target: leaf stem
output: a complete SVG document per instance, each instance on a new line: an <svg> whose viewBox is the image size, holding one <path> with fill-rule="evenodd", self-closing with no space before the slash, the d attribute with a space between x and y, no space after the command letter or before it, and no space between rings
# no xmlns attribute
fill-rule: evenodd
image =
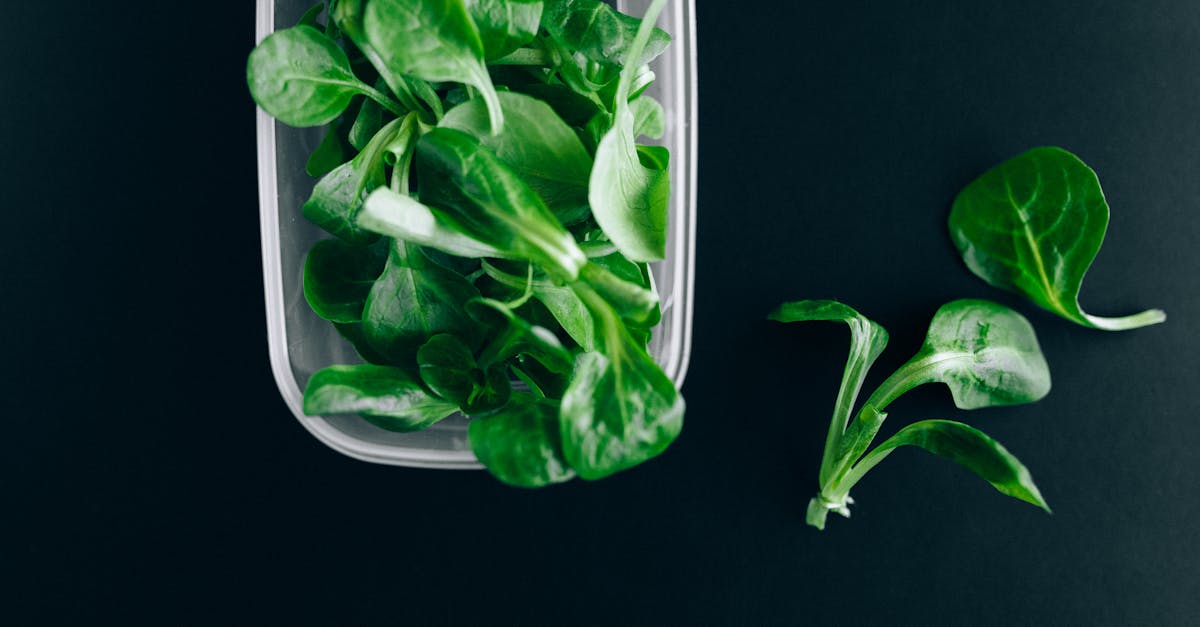
<svg viewBox="0 0 1200 627"><path fill-rule="evenodd" d="M358 86L359 91L372 99L398 117L402 117L408 112L396 102L381 92L364 83Z"/></svg>
<svg viewBox="0 0 1200 627"><path fill-rule="evenodd" d="M1164 311L1157 309L1152 309L1128 316L1112 318L1088 315L1084 316L1088 323L1095 328L1108 331L1120 331L1134 329L1161 323L1166 321L1166 315Z"/></svg>

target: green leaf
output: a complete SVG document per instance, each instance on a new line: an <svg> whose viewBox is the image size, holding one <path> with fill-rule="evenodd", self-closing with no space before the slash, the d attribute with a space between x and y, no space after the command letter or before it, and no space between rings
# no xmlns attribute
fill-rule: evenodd
<svg viewBox="0 0 1200 627"><path fill-rule="evenodd" d="M505 113L505 129L500 133L491 135L486 108L480 100L469 101L450 110L440 123L440 127L457 129L472 135L484 146L493 151L499 159L512 168L531 189L536 192L564 225L571 225L586 219L590 213L588 205L588 189L592 160L578 137L550 106L532 97L521 94L503 92L497 95Z"/></svg>
<svg viewBox="0 0 1200 627"><path fill-rule="evenodd" d="M323 240L314 245L307 255L304 268L303 287L305 297L312 310L321 318L339 323L355 323L361 321L366 300L375 282L383 271L387 257L386 248L378 245L367 247L354 246L338 240Z"/></svg>
<svg viewBox="0 0 1200 627"><path fill-rule="evenodd" d="M461 0L373 0L366 4L362 14L363 35L380 60L391 72L433 82L453 81L475 86L488 104L493 132L499 132L503 127L503 115L494 86L484 64L484 49L477 29Z"/></svg>
<svg viewBox="0 0 1200 627"><path fill-rule="evenodd" d="M371 89L355 77L345 54L332 40L310 26L298 26L293 28L276 31L263 40L250 54L247 69L247 81L254 100L269 114L288 125L299 127L319 126L332 122L345 110L355 95L371 93Z"/></svg>
<svg viewBox="0 0 1200 627"><path fill-rule="evenodd" d="M577 51L588 59L596 62L621 66L626 66L630 58L638 59L632 66L638 66L648 63L663 52L672 40L664 30L654 28L647 34L646 41L639 46L635 42L643 20L620 13L607 4L598 0L547 0L542 25L554 37L571 49ZM657 15L656 11L653 18L648 13L647 19L653 23Z"/></svg>
<svg viewBox="0 0 1200 627"><path fill-rule="evenodd" d="M479 339L479 329L465 313L465 303L479 296L478 290L462 276L433 262L415 245L396 241L391 248L386 268L372 289L365 306L363 322L364 333L374 348L396 365L415 364L414 356L418 348L433 336L442 333L451 333L474 345Z"/></svg>
<svg viewBox="0 0 1200 627"><path fill-rule="evenodd" d="M370 365L332 366L316 372L310 379L304 392L304 410L307 415L357 413L369 419L373 424L389 430L404 432L420 430L456 412L457 406L430 395L404 371L393 367Z"/></svg>
<svg viewBox="0 0 1200 627"><path fill-rule="evenodd" d="M634 137L646 136L652 139L660 139L665 134L666 126L666 116L663 106L655 99L649 96L643 95L631 101L629 105L634 115ZM665 169L665 165L661 169Z"/></svg>
<svg viewBox="0 0 1200 627"><path fill-rule="evenodd" d="M537 34L543 9L542 0L466 0L466 6L478 31L485 53L486 60L494 60L505 56L533 40Z"/></svg>
<svg viewBox="0 0 1200 627"><path fill-rule="evenodd" d="M477 387L475 376L478 369L474 356L470 348L455 336L450 334L438 334L430 338L417 352L417 362L422 380L429 389L442 398L458 405L465 404Z"/></svg>
<svg viewBox="0 0 1200 627"><path fill-rule="evenodd" d="M532 285L535 298L542 303L568 335L580 346L589 351L596 349L595 325L591 314L584 303L572 288L546 280L535 280ZM494 265L485 261L482 266L486 274L493 279L511 288L521 290L526 286L526 278L515 276L501 270Z"/></svg>
<svg viewBox="0 0 1200 627"><path fill-rule="evenodd" d="M585 288L578 292L596 319L601 352L585 352L576 357L573 378L563 397L560 409L564 451L568 462L584 479L598 479L631 467L656 456L668 447L682 429L684 401L669 378L629 333L616 314L598 295Z"/></svg>
<svg viewBox="0 0 1200 627"><path fill-rule="evenodd" d="M576 474L564 461L557 408L554 404L529 395L518 395L500 412L481 418L471 420L468 431L469 440L474 454L493 476L504 483L512 486L533 488L568 481Z"/></svg>
<svg viewBox="0 0 1200 627"><path fill-rule="evenodd" d="M532 325L517 315L508 305L492 299L483 298L467 303L467 312L472 318L494 330L490 344L480 353L479 362L484 368L500 363L514 356L525 354L535 359L551 372L558 374L565 374L572 368L573 356L562 344L552 331L543 327Z"/></svg>
<svg viewBox="0 0 1200 627"><path fill-rule="evenodd" d="M305 217L328 232L353 244L367 244L376 236L358 226L357 216L367 195L373 190L387 184L384 155L388 146L400 136L413 133L416 125L415 115L395 120L383 127L360 153L352 160L334 169L317 183L309 200L303 205L302 212Z"/></svg>
<svg viewBox="0 0 1200 627"><path fill-rule="evenodd" d="M367 99L363 103L348 132L348 141L353 148L359 151L364 150L371 140L383 126L383 107L373 100Z"/></svg>
<svg viewBox="0 0 1200 627"><path fill-rule="evenodd" d="M804 300L784 304L768 315L769 319L785 323L804 321L830 321L847 323L851 331L850 348L826 440L819 477L819 481L822 486L861 455L864 450L852 451L864 437L863 449L876 435L878 423L873 431L865 432L862 425L851 434L847 432L855 403L869 369L887 346L888 334L884 329L852 308L839 302L826 300Z"/></svg>
<svg viewBox="0 0 1200 627"><path fill-rule="evenodd" d="M656 261L664 258L670 193L669 170L649 168L640 161L635 140L635 114L628 102L636 68L631 65L622 70L616 96L612 127L599 142L590 179L589 199L595 219L625 256L634 261ZM655 0L631 49L636 56L645 45L654 23L666 0Z"/></svg>
<svg viewBox="0 0 1200 627"><path fill-rule="evenodd" d="M985 300L957 300L942 306L936 313L930 325L925 342L916 355L879 386L866 403L881 411L907 390L926 383L942 382L949 387L957 407L967 409L1028 403L1040 400L1049 392L1051 385L1050 373L1033 329L1024 317L1007 307Z"/></svg>
<svg viewBox="0 0 1200 627"><path fill-rule="evenodd" d="M1042 508L1049 513L1049 508L1026 467L999 443L980 431L962 423L943 420L927 420L906 426L867 455L855 468L847 478L845 488L849 489L867 472L898 447L907 445L917 447L955 462L981 477L1002 493Z"/></svg>
<svg viewBox="0 0 1200 627"><path fill-rule="evenodd" d="M438 221L437 217L431 209L411 197L381 187L367 197L363 208L357 217L357 225L365 230L428 247L435 248L449 254L462 257L484 257L505 258L508 254Z"/></svg>
<svg viewBox="0 0 1200 627"><path fill-rule="evenodd" d="M322 141L310 155L306 163L305 169L309 176L319 179L351 159L354 153L346 138L346 117L344 113L328 126ZM346 112L353 110L353 104Z"/></svg>
<svg viewBox="0 0 1200 627"><path fill-rule="evenodd" d="M432 208L439 222L514 257L531 260L563 280L575 280L587 259L574 240L540 198L521 179L519 175L470 135L454 129L436 128L422 137L417 146L416 164L421 200Z"/></svg>
<svg viewBox="0 0 1200 627"><path fill-rule="evenodd" d="M1165 314L1157 309L1119 318L1098 317L1084 313L1078 301L1082 280L1102 245L1109 218L1109 208L1095 172L1074 155L1057 147L1041 147L1028 151L988 171L965 188L955 199L949 220L950 234L971 271L993 286L1024 294L1038 305L1080 325L1106 330L1124 330L1164 322Z"/></svg>

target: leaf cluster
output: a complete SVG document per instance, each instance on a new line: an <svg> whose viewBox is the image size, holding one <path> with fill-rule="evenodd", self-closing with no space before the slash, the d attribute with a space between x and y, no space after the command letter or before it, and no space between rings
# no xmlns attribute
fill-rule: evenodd
<svg viewBox="0 0 1200 627"><path fill-rule="evenodd" d="M659 137L665 128L662 106L642 93L655 77L648 65L671 41L654 23L666 0L655 0L644 20L622 14L598 0L334 0L309 12L299 25L270 34L249 56L246 79L253 97L265 111L291 126L327 126L325 138L309 159L307 170L319 179L302 214L333 236L311 248L304 269L304 294L314 313L328 320L357 348L364 364L331 366L312 375L305 391L304 410L310 414L357 413L381 428L402 432L422 429L459 411L470 418L469 437L476 456L497 478L512 485L536 487L573 478L599 479L661 453L680 432L685 402L646 349L662 311L647 263L664 258L669 190L667 150L639 145L639 136Z"/></svg>

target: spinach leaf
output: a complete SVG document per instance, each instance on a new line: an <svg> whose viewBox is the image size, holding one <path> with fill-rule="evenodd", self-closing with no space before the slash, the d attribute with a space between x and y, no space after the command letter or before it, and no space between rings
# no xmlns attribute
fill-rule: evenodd
<svg viewBox="0 0 1200 627"><path fill-rule="evenodd" d="M888 336L884 329L847 306L837 302L812 300L786 303L768 316L780 322L817 320L844 321L851 327L851 347L826 441L819 474L820 492L808 503L807 524L823 530L829 511L850 517L850 490L894 448L904 445L917 446L966 466L1004 493L1048 509L1025 467L1003 447L980 431L956 422L935 420L913 423L867 453L887 416L882 410L904 392L926 382L947 383L959 408L966 409L1039 401L1050 389L1049 373L1031 326L1018 313L992 302L973 300L952 301L939 309L930 325L925 344L917 355L884 381L867 400L855 419L850 420L858 393L872 364L886 347Z"/></svg>
<svg viewBox="0 0 1200 627"><path fill-rule="evenodd" d="M631 335L608 304L594 292L581 286L577 292L595 318L600 352L583 352L576 357L572 380L562 399L560 413L564 451L568 463L585 479L598 479L631 467L658 455L669 446L681 430L685 404L673 383Z"/></svg>
<svg viewBox="0 0 1200 627"><path fill-rule="evenodd" d="M505 258L509 254L442 224L429 207L410 197L386 188L380 188L368 196L357 218L357 225L364 230L429 247L460 257L482 257Z"/></svg>
<svg viewBox="0 0 1200 627"><path fill-rule="evenodd" d="M512 486L534 488L571 480L576 473L569 467L564 458L557 408L554 403L526 394L514 395L512 402L501 411L483 418L474 419L469 423L468 436L474 454L490 473L502 482Z"/></svg>
<svg viewBox="0 0 1200 627"><path fill-rule="evenodd" d="M304 265L303 289L306 300L314 312L322 318L337 323L361 323L365 302L376 280L384 270L387 255L386 248L378 245L367 247L354 246L339 240L325 240L317 243L309 252Z"/></svg>
<svg viewBox="0 0 1200 627"><path fill-rule="evenodd" d="M543 10L542 0L466 0L466 6L477 29L485 52L485 59L489 61L501 58L534 40L538 30Z"/></svg>
<svg viewBox="0 0 1200 627"><path fill-rule="evenodd" d="M627 65L621 72L616 95L612 127L599 142L590 180L589 199L595 219L625 256L634 261L655 261L664 258L670 189L669 170L646 167L639 159L635 138L635 115L628 101L636 67ZM665 4L665 0L654 0L631 48L632 54L638 57L648 41L655 20Z"/></svg>
<svg viewBox="0 0 1200 627"><path fill-rule="evenodd" d="M478 89L489 109L492 131L499 132L503 127L503 113L493 84L484 64L484 49L477 29L461 0L372 0L365 5L362 16L363 33L371 48L377 52L380 61L392 72L434 82L452 81L471 85Z"/></svg>
<svg viewBox="0 0 1200 627"><path fill-rule="evenodd" d="M456 412L458 407L429 394L403 370L387 366L367 365L333 366L315 372L307 384L304 395L304 412L309 415L358 413L382 428L394 431L406 432L420 430Z"/></svg>
<svg viewBox="0 0 1200 627"><path fill-rule="evenodd" d="M889 337L884 329L852 308L839 302L826 300L807 300L783 304L768 316L769 319L784 323L803 321L826 321L843 322L849 326L851 334L849 352L826 440L818 481L823 485L830 479L838 463L845 460L846 455L838 455L845 433L848 428L856 400L870 368L886 347ZM862 437L857 432L851 438L851 442ZM854 459L864 451L859 450Z"/></svg>
<svg viewBox="0 0 1200 627"><path fill-rule="evenodd" d="M948 223L951 235L971 271L993 286L1025 294L1040 306L1078 324L1104 330L1126 330L1163 322L1166 314L1157 309L1119 318L1098 317L1083 312L1078 302L1082 280L1100 248L1108 225L1109 208L1095 172L1076 156L1058 147L1044 147L1031 150L997 166L966 187L955 199Z"/></svg>
<svg viewBox="0 0 1200 627"><path fill-rule="evenodd" d="M450 110L438 125L469 133L515 171L532 190L536 192L565 226L583 221L591 213L588 204L588 187L592 160L577 136L548 105L532 97L516 93L499 93L499 101L504 110L506 123L503 132L494 135L490 134L486 108L479 100L469 101Z"/></svg>
<svg viewBox="0 0 1200 627"><path fill-rule="evenodd" d="M1049 392L1051 385L1049 370L1032 327L1024 317L1009 308L989 301L964 299L947 303L937 311L929 327L925 343L915 356L880 385L867 402L881 411L904 392L922 384L940 382L949 387L957 407L967 409L1028 403L1040 400Z"/></svg>
<svg viewBox="0 0 1200 627"><path fill-rule="evenodd" d="M336 168L317 183L309 200L303 205L302 212L305 217L328 232L351 243L366 244L373 240L375 236L357 225L357 218L367 194L386 183L384 155L388 146L399 138L414 133L416 118L411 115L394 121L383 127L360 153L352 160Z"/></svg>
<svg viewBox="0 0 1200 627"><path fill-rule="evenodd" d="M362 105L349 130L347 137L351 146L358 151L363 151L371 139L375 136L383 126L383 108L372 100L366 100Z"/></svg>
<svg viewBox="0 0 1200 627"><path fill-rule="evenodd" d="M663 106L655 99L649 96L643 95L632 100L629 104L634 116L634 137L646 136L652 139L660 139L665 134L666 116ZM665 169L665 164L658 169Z"/></svg>
<svg viewBox="0 0 1200 627"><path fill-rule="evenodd" d="M286 124L299 127L320 126L333 121L346 109L353 97L360 94L368 96L391 108L397 107L389 99L356 78L344 51L324 34L309 26L298 26L272 33L251 52L247 67L247 81L254 100L268 113Z"/></svg>
<svg viewBox="0 0 1200 627"><path fill-rule="evenodd" d="M435 210L438 220L494 248L531 260L564 280L575 280L587 260L569 232L565 230L542 200L520 179L519 175L470 135L454 129L437 128L422 137L417 146L416 163L421 200Z"/></svg>
<svg viewBox="0 0 1200 627"><path fill-rule="evenodd" d="M462 276L433 262L415 245L397 241L391 247L386 268L371 290L365 305L363 321L364 334L376 350L397 365L415 364L414 356L418 348L433 336L442 333L450 333L473 344L479 341L479 329L463 310L467 302L479 296L478 290Z"/></svg>
<svg viewBox="0 0 1200 627"><path fill-rule="evenodd" d="M999 443L980 431L962 423L944 420L927 420L908 425L882 443L860 462L846 479L847 487L854 485L862 476L900 446L914 446L958 463L991 484L1002 493L1037 506L1050 513L1050 509L1034 482L1028 469Z"/></svg>
<svg viewBox="0 0 1200 627"><path fill-rule="evenodd" d="M591 351L596 349L595 325L591 314L582 300L571 287L554 283L547 279L535 280L532 284L533 294L546 308L571 339L586 350ZM527 280L505 272L485 260L483 267L486 274L493 279L514 289L524 289Z"/></svg>
<svg viewBox="0 0 1200 627"><path fill-rule="evenodd" d="M347 142L346 115L354 108L353 103L346 112L329 125L321 142L311 154L306 162L305 171L313 178L320 178L351 159L353 155L353 147Z"/></svg>
<svg viewBox="0 0 1200 627"><path fill-rule="evenodd" d="M656 22L658 12L650 8L644 20L620 13L607 4L598 0L548 0L541 25L561 43L592 61L620 66L632 65L639 66L648 63L663 52L672 40L665 31L654 27L645 35L646 41L639 46L636 42L642 22ZM629 64L631 58L636 61Z"/></svg>

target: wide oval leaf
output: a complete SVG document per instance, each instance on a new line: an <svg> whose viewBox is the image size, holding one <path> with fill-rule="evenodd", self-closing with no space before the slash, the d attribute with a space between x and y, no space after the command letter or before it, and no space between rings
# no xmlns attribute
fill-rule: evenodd
<svg viewBox="0 0 1200 627"><path fill-rule="evenodd" d="M508 485L532 488L563 482L573 478L576 474L567 464L563 455L557 408L554 404L528 395L515 396L503 410L483 418L472 419L469 426L468 436L474 454L493 476Z"/></svg>
<svg viewBox="0 0 1200 627"><path fill-rule="evenodd" d="M309 415L356 413L368 418L374 424L390 430L405 432L420 430L454 413L458 406L429 394L410 375L397 368L373 365L331 366L314 373L307 384L304 395L304 412Z"/></svg>
<svg viewBox="0 0 1200 627"><path fill-rule="evenodd" d="M957 407L964 409L1020 404L1040 400L1049 392L1051 385L1049 369L1031 325L1023 316L1009 308L990 301L965 299L947 303L937 311L930 325L925 342L917 354L883 383L866 402L881 411L907 390L926 383L941 382L949 387Z"/></svg>
<svg viewBox="0 0 1200 627"><path fill-rule="evenodd" d="M345 110L354 96L363 93L366 86L353 75L346 53L324 34L308 26L298 26L293 28L276 31L264 39L250 54L247 67L247 81L254 100L269 114L288 125L299 127L319 126L333 121Z"/></svg>
<svg viewBox="0 0 1200 627"><path fill-rule="evenodd" d="M954 200L949 220L950 234L972 272L994 286L1024 294L1043 308L1082 325L1105 330L1122 330L1163 322L1166 314L1156 309L1120 318L1098 317L1084 313L1078 302L1082 281L1101 246L1109 219L1109 209L1096 173L1074 155L1058 147L1040 147L1017 156L991 169L966 187Z"/></svg>
<svg viewBox="0 0 1200 627"><path fill-rule="evenodd" d="M375 245L367 247L354 246L338 240L323 240L314 245L307 255L304 268L303 289L306 300L314 312L322 318L337 323L356 323L361 321L365 303L373 286L385 267L387 255L386 247Z"/></svg>
<svg viewBox="0 0 1200 627"><path fill-rule="evenodd" d="M531 42L537 34L543 10L542 0L466 0L465 4L478 31L484 50L485 59L489 61L500 58Z"/></svg>

